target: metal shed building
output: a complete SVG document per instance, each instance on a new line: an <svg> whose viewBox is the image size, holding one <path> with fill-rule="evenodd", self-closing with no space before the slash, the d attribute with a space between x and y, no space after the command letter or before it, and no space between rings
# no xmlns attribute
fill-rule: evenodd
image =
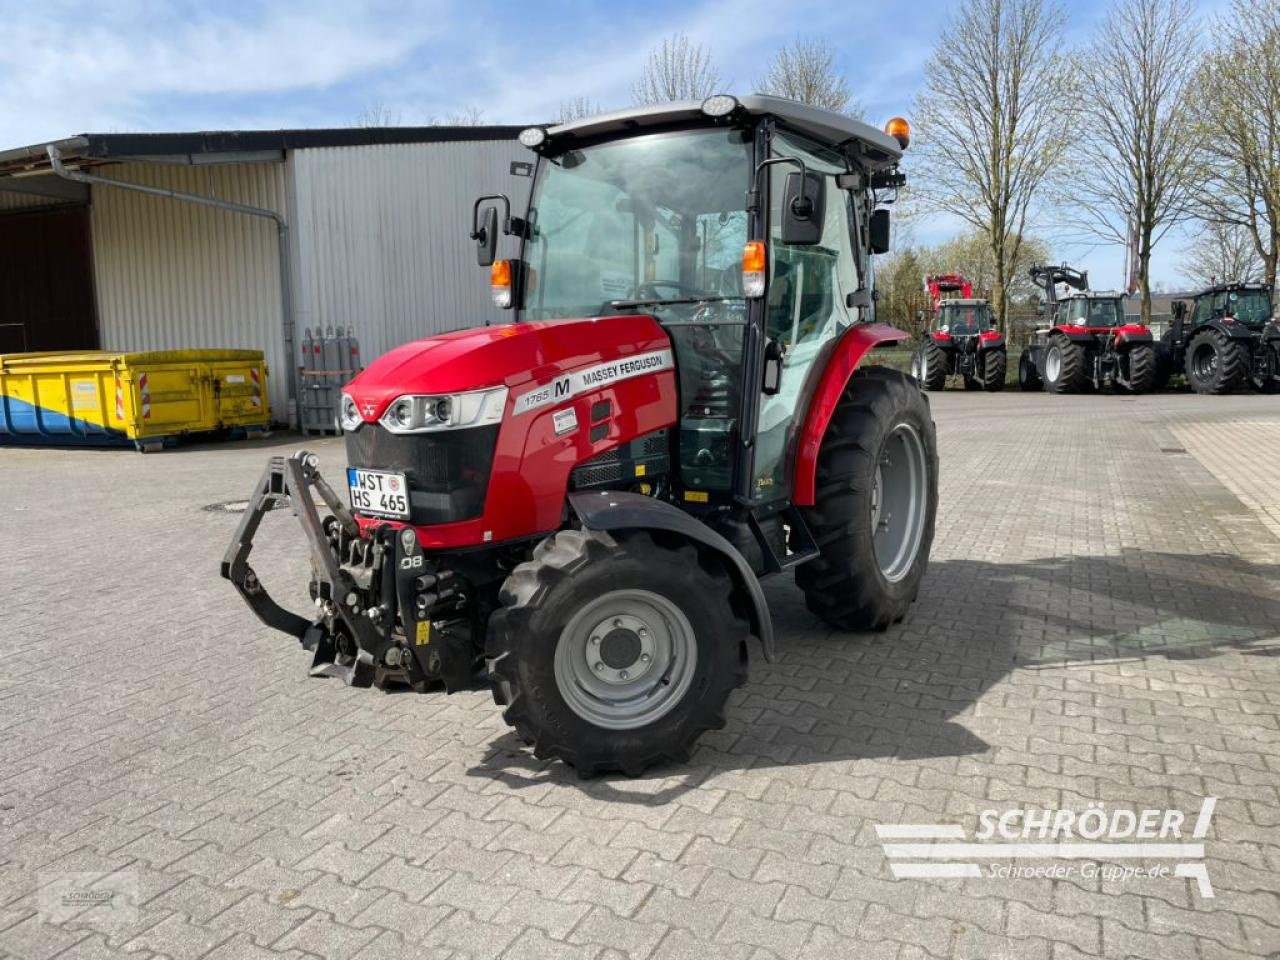
<svg viewBox="0 0 1280 960"><path fill-rule="evenodd" d="M211 347L263 349L271 371L271 402L277 421L295 416L291 380L303 328L354 327L366 359L426 334L503 319L492 305L468 235L473 200L484 193L505 192L519 205L527 195L529 179L512 175L512 164L530 159L515 138L520 128L491 126L137 134L90 134L0 152L0 353L71 349L150 350Z"/></svg>

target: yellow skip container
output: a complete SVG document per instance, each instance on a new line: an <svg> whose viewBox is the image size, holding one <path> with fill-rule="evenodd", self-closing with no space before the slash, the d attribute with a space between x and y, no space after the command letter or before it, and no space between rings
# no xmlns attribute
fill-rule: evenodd
<svg viewBox="0 0 1280 960"><path fill-rule="evenodd" d="M128 353L102 351L33 353L0 356L0 444L134 445L141 450L157 449L183 435L219 431L243 432L266 429L270 421L266 367L261 350L178 350Z"/></svg>

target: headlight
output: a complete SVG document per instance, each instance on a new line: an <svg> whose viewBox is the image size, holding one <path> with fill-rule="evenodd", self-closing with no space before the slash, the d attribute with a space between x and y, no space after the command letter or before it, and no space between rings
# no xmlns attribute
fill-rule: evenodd
<svg viewBox="0 0 1280 960"><path fill-rule="evenodd" d="M340 424L342 429L349 432L357 429L363 422L353 398L346 393L342 393L340 403Z"/></svg>
<svg viewBox="0 0 1280 960"><path fill-rule="evenodd" d="M498 423L502 420L508 392L506 386L493 389L443 395L407 395L399 397L389 405L379 422L390 432L400 434L465 428Z"/></svg>

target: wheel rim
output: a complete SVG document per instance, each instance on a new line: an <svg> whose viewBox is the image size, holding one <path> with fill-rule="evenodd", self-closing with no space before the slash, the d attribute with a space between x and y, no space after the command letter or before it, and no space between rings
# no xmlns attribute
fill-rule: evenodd
<svg viewBox="0 0 1280 960"><path fill-rule="evenodd" d="M928 492L928 470L923 443L918 432L910 424L900 423L886 438L876 467L871 496L871 518L874 552L881 573L888 582L897 582L904 578L914 565L919 552L925 527Z"/></svg>
<svg viewBox="0 0 1280 960"><path fill-rule="evenodd" d="M1203 380L1210 379L1216 370L1217 364L1217 352L1211 344L1203 343L1197 346L1192 356L1192 366L1194 374L1197 378Z"/></svg>
<svg viewBox="0 0 1280 960"><path fill-rule="evenodd" d="M923 355L917 354L912 361L912 375L918 380L923 381L924 377L924 370Z"/></svg>
<svg viewBox="0 0 1280 960"><path fill-rule="evenodd" d="M581 718L603 729L620 730L636 729L660 719L679 703L692 683L696 665L696 638L688 618L672 601L654 592L625 588L602 594L575 614L560 634L554 658L554 673L559 692L571 710Z"/></svg>
<svg viewBox="0 0 1280 960"><path fill-rule="evenodd" d="M1055 382L1059 379L1062 363L1061 350L1056 346L1050 348L1046 356L1045 363L1045 376L1046 380Z"/></svg>

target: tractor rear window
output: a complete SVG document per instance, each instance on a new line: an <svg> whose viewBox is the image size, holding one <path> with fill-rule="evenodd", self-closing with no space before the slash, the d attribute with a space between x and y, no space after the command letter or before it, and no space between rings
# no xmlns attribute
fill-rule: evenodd
<svg viewBox="0 0 1280 960"><path fill-rule="evenodd" d="M937 330L945 330L955 336L975 335L990 329L991 325L990 305L982 304L948 305L944 303L938 312L935 322Z"/></svg>
<svg viewBox="0 0 1280 960"><path fill-rule="evenodd" d="M629 138L565 153L544 167L531 208L533 230L524 254L532 275L524 313L529 320L590 316L612 313L611 301L741 295L741 256L746 237L745 193L750 179L750 143L744 131L716 129Z"/></svg>

